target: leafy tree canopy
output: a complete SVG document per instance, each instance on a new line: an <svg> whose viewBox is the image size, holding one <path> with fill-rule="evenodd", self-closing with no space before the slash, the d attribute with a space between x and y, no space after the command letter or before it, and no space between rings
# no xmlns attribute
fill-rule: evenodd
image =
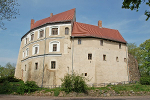
<svg viewBox="0 0 150 100"><path fill-rule="evenodd" d="M134 10L138 11L139 7L140 9L140 4L143 3L147 2L146 3L146 5L150 7L150 0L124 0L122 7L122 8ZM147 16L146 21L150 18L150 11L146 10L145 11L145 15Z"/></svg>
<svg viewBox="0 0 150 100"><path fill-rule="evenodd" d="M7 29L4 27L4 23L3 20L8 20L9 21L16 18L16 14L17 16L19 14L19 10L15 7L20 5L17 3L17 0L0 0L0 28L3 29Z"/></svg>

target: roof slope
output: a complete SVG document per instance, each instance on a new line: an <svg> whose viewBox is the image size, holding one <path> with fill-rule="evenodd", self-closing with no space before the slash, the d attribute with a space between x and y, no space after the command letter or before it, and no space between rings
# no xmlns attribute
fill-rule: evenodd
<svg viewBox="0 0 150 100"><path fill-rule="evenodd" d="M75 12L75 8L58 14L51 16L53 17L48 17L46 18L35 22L33 26L30 28L32 29L47 23L58 22L66 21L70 21L73 20Z"/></svg>
<svg viewBox="0 0 150 100"><path fill-rule="evenodd" d="M127 43L121 35L118 30L111 29L105 28L100 28L97 26L87 24L76 22L74 22L73 30L72 32L72 36L79 36L83 37L88 36L97 37L107 39L121 42L126 43Z"/></svg>

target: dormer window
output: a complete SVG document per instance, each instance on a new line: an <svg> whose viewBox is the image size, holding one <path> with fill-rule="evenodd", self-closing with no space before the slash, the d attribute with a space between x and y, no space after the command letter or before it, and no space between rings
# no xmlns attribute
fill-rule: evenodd
<svg viewBox="0 0 150 100"><path fill-rule="evenodd" d="M52 35L58 35L58 28L52 28Z"/></svg>
<svg viewBox="0 0 150 100"><path fill-rule="evenodd" d="M68 35L69 33L69 28L67 26L65 29L65 35Z"/></svg>

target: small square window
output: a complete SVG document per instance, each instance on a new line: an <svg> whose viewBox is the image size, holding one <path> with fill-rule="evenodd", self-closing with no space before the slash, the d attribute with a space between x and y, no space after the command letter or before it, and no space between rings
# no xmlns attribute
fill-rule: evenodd
<svg viewBox="0 0 150 100"><path fill-rule="evenodd" d="M100 40L100 45L103 46L103 40Z"/></svg>
<svg viewBox="0 0 150 100"><path fill-rule="evenodd" d="M103 61L106 61L106 55L103 55Z"/></svg>
<svg viewBox="0 0 150 100"><path fill-rule="evenodd" d="M78 39L78 44L81 44L81 39Z"/></svg>
<svg viewBox="0 0 150 100"><path fill-rule="evenodd" d="M51 69L55 69L56 67L56 62L55 61L51 61Z"/></svg>
<svg viewBox="0 0 150 100"><path fill-rule="evenodd" d="M58 35L58 28L52 28L52 35Z"/></svg>
<svg viewBox="0 0 150 100"><path fill-rule="evenodd" d="M44 35L44 30L40 30L40 37L41 39Z"/></svg>
<svg viewBox="0 0 150 100"><path fill-rule="evenodd" d="M119 49L121 49L121 43L119 43Z"/></svg>
<svg viewBox="0 0 150 100"><path fill-rule="evenodd" d="M88 54L88 60L92 60L92 54Z"/></svg>
<svg viewBox="0 0 150 100"><path fill-rule="evenodd" d="M39 69L38 68L38 63L35 63L35 70Z"/></svg>
<svg viewBox="0 0 150 100"><path fill-rule="evenodd" d="M53 51L57 51L57 44L53 44Z"/></svg>

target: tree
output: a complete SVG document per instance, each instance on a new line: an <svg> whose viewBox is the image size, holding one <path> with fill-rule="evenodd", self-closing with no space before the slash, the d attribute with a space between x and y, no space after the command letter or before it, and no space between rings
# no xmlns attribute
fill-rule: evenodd
<svg viewBox="0 0 150 100"><path fill-rule="evenodd" d="M139 8L140 8L140 4L146 2L146 5L148 5L150 7L150 0L148 0L148 1L147 0L124 0L123 5L122 5L122 8L125 8L125 9L131 9L131 10L135 10L138 11ZM147 10L145 10L145 14L148 17L146 18L146 22L150 18L150 11ZM147 2L146 1L147 1Z"/></svg>
<svg viewBox="0 0 150 100"><path fill-rule="evenodd" d="M139 53L141 61L141 65L139 66L142 73L140 74L145 75L149 75L150 73L150 39L146 40L144 43L140 44L139 48L140 50L140 52Z"/></svg>
<svg viewBox="0 0 150 100"><path fill-rule="evenodd" d="M10 76L14 76L15 72L15 64L8 63L4 66L6 67L4 67L0 65L0 77Z"/></svg>
<svg viewBox="0 0 150 100"><path fill-rule="evenodd" d="M19 14L19 10L15 7L20 5L17 3L17 0L0 0L0 28L3 29L7 29L4 27L4 23L3 20L8 20L9 21L16 18L16 14L17 16Z"/></svg>

